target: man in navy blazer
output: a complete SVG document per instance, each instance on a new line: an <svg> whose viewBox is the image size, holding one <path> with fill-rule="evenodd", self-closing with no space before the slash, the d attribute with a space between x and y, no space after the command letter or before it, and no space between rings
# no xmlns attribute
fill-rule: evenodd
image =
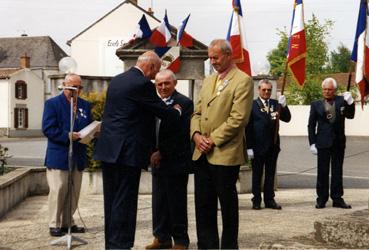
<svg viewBox="0 0 369 250"><path fill-rule="evenodd" d="M161 121L157 119L156 131L155 150L151 156L152 176L152 207L153 229L154 241L145 249L169 249L173 247L175 249L187 249L189 244L187 212L187 186L191 163L191 144L189 135L190 129L190 121L193 110L193 104L192 100L176 91L175 88L177 81L173 72L169 70L162 70L155 76L155 83L158 94L169 107L179 103L182 109L182 113L179 126L173 129L173 124L168 124L166 120ZM172 244L172 238L174 242L174 247Z"/></svg>
<svg viewBox="0 0 369 250"><path fill-rule="evenodd" d="M272 91L272 85L267 79L259 80L258 88L259 92L259 97L253 101L252 111L249 122L246 128L246 133L247 151L249 159L252 159L252 190L253 196L252 200L253 204L252 209L261 209L261 185L264 167L265 167L265 173L263 193L264 193L264 203L266 208L281 209L281 206L275 202L274 182L278 155L280 151L280 141L277 124L280 120L288 123L291 119L291 115L286 103L286 99L284 95L280 96L278 101L270 98Z"/></svg>
<svg viewBox="0 0 369 250"><path fill-rule="evenodd" d="M72 199L72 216L77 207L81 184L82 174L87 162L86 145L78 142L80 138L78 132L85 127L91 122L91 110L89 102L77 97L82 89L80 76L73 74L67 74L63 85L67 87L72 87L77 89L77 91L64 89L63 93L46 101L43 114L42 123L42 130L44 135L48 138L46 155L45 160L45 165L47 168L47 179L50 191L48 200L49 210L49 225L50 235L55 236L62 236L67 230L69 220L68 195L68 175L69 171L68 159L68 155L70 140L70 103L73 91L74 95L74 125L72 137L73 143ZM84 228L76 226L72 217L71 226L71 232L78 233L84 232Z"/></svg>
<svg viewBox="0 0 369 250"><path fill-rule="evenodd" d="M318 169L316 189L317 194L316 207L318 209L324 208L330 196L333 201L333 207L348 209L352 207L343 200L343 182L342 178L343 172L343 163L346 143L345 130L345 118L353 119L355 114L355 104L350 92L346 92L341 96L336 96L337 82L332 78L326 78L322 83L322 89L323 99L311 102L311 106L308 127L310 149L313 154L317 155L317 161ZM330 195L329 192L329 179L330 165L331 167L331 176Z"/></svg>
<svg viewBox="0 0 369 250"><path fill-rule="evenodd" d="M104 200L105 230L105 247L111 249L128 249L133 247L135 234L137 210L138 192L141 169L148 167L155 127L155 115L176 127L180 117L180 106L174 108L166 105L156 94L155 85L149 80L154 78L161 66L161 59L152 51L147 51L138 58L136 65L127 71L114 77L108 88L102 123L101 130L95 149L94 158L102 161Z"/></svg>

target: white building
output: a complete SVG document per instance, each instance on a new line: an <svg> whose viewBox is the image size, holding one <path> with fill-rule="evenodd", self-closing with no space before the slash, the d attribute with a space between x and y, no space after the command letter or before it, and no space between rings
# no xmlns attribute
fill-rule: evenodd
<svg viewBox="0 0 369 250"><path fill-rule="evenodd" d="M144 13L145 14L149 24L152 29L160 24L160 20L157 19L148 12L137 5L137 1L126 0L84 30L68 41L68 43L71 47L71 56L77 61L77 73L81 75L98 76L113 76L123 71L123 63L116 55L116 50L131 39L136 31L138 22Z"/></svg>
<svg viewBox="0 0 369 250"><path fill-rule="evenodd" d="M16 69L0 70L0 136L18 137L21 136L37 136L41 135L41 124L44 101L44 81L34 72L28 68L25 67L20 69ZM29 57L23 57L24 66L29 65Z"/></svg>

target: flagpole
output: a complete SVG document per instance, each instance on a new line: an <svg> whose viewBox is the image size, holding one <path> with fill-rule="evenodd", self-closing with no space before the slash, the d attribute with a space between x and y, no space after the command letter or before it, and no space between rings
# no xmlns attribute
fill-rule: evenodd
<svg viewBox="0 0 369 250"><path fill-rule="evenodd" d="M348 79L347 87L346 91L350 91L351 83L352 73L354 69L354 66L352 62L351 61L350 59L350 67Z"/></svg>

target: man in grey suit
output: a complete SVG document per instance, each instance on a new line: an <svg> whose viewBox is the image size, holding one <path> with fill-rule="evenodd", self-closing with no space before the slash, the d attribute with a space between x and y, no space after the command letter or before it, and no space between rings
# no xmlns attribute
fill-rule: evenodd
<svg viewBox="0 0 369 250"><path fill-rule="evenodd" d="M350 92L346 92L341 96L336 96L337 84L333 78L326 78L322 83L322 89L323 99L312 102L311 105L308 127L309 140L311 152L317 156L318 171L316 189L317 194L316 209L324 209L329 197L329 173L331 164L331 175L330 196L333 201L333 207L348 209L352 207L348 204L346 204L342 197L343 195L343 183L342 179L343 171L343 162L346 143L345 130L345 118L353 119L355 114L355 104Z"/></svg>

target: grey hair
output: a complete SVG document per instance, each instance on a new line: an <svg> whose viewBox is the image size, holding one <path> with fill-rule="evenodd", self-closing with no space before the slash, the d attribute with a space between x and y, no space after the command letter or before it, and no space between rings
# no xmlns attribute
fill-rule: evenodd
<svg viewBox="0 0 369 250"><path fill-rule="evenodd" d="M82 82L81 78L78 74L72 73L68 74L66 74L64 81L65 83L72 82L72 81L77 79L81 82Z"/></svg>
<svg viewBox="0 0 369 250"><path fill-rule="evenodd" d="M149 63L160 62L160 58L159 57L155 52L149 51L147 52L146 52L140 55L137 60L137 63Z"/></svg>
<svg viewBox="0 0 369 250"><path fill-rule="evenodd" d="M325 78L322 82L321 87L323 88L325 84L326 84L330 82L332 83L335 89L337 89L337 83L335 79L334 78L328 77L329 78Z"/></svg>
<svg viewBox="0 0 369 250"><path fill-rule="evenodd" d="M224 39L215 39L213 40L212 40L208 47L208 48L212 48L216 46L219 46L223 54L232 54L232 49L231 45L229 41Z"/></svg>
<svg viewBox="0 0 369 250"><path fill-rule="evenodd" d="M260 88L262 84L269 84L273 86L271 82L267 79L261 79L258 83L258 88Z"/></svg>
<svg viewBox="0 0 369 250"><path fill-rule="evenodd" d="M171 80L175 81L177 80L176 75L173 73L174 72L168 69L163 69L159 71L156 76L161 75L168 75L173 79Z"/></svg>

